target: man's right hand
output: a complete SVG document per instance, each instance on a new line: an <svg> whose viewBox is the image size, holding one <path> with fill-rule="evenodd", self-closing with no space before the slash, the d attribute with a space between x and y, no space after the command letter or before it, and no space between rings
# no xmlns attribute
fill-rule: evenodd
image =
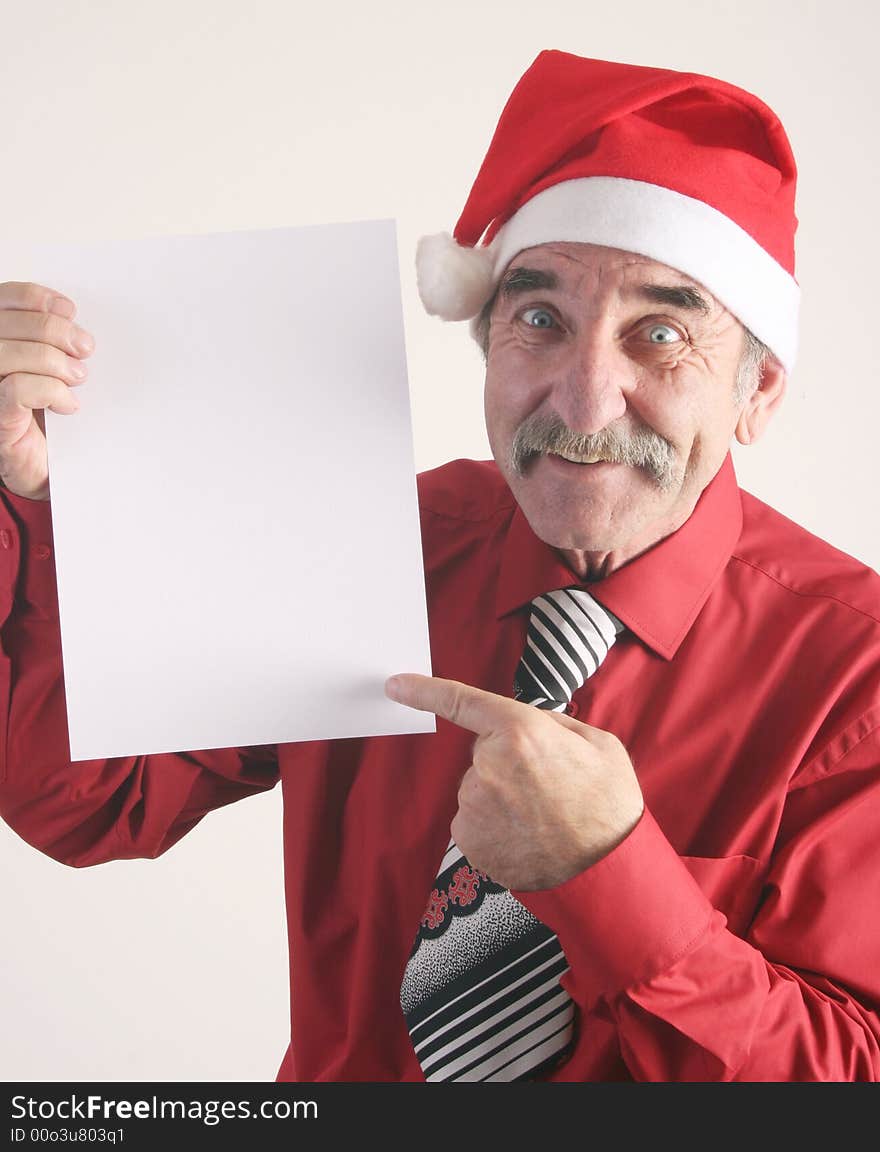
<svg viewBox="0 0 880 1152"><path fill-rule="evenodd" d="M80 405L71 389L86 378L87 366L81 361L95 350L91 335L72 321L77 308L72 300L48 288L34 283L0 282L0 481L11 492L30 499L48 500L49 496L47 447L44 432L44 409L61 414L73 414Z"/></svg>

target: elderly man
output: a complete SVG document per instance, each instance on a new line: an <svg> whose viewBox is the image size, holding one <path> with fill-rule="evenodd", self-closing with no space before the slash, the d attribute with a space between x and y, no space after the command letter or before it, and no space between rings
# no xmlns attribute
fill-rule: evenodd
<svg viewBox="0 0 880 1152"><path fill-rule="evenodd" d="M778 119L759 99L718 79L543 52L514 88L454 234L419 246L419 288L428 311L471 324L486 353L486 421L495 462L456 461L419 477L434 679L400 672L385 687L394 700L438 714L437 733L68 763L43 446L32 409L71 410L72 313L39 286L2 285L4 532L6 754L0 798L5 819L40 850L75 866L166 851L211 809L283 781L292 1035L279 1080L875 1080L880 1072L880 942L875 913L880 895L880 601L878 576L738 489L728 448L758 439L780 403L796 349L794 161Z"/></svg>

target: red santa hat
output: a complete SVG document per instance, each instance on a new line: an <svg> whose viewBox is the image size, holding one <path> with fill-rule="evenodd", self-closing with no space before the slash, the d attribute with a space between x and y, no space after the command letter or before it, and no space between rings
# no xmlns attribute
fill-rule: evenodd
<svg viewBox="0 0 880 1152"><path fill-rule="evenodd" d="M417 249L417 279L425 310L450 321L475 318L491 297L506 266L519 251L548 242L581 241L638 253L676 269L702 284L791 370L796 356L799 291L794 272L796 162L778 117L758 98L730 83L697 74L589 59L558 51L542 51L516 85L502 113L489 148L453 233L421 238Z"/></svg>

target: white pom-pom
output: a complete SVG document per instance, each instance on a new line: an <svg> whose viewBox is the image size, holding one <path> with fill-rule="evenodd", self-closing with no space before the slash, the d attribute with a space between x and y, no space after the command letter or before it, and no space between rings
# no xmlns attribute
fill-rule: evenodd
<svg viewBox="0 0 880 1152"><path fill-rule="evenodd" d="M420 238L418 243L416 257L417 284L420 297L427 312L447 320L465 320L476 316L491 296L493 287L493 255L485 248L462 247L446 232Z"/></svg>

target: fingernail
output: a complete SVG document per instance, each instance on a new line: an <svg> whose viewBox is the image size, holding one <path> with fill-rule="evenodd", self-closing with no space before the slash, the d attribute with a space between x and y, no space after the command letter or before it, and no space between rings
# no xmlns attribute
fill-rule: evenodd
<svg viewBox="0 0 880 1152"><path fill-rule="evenodd" d="M399 700L399 696L400 684L399 680L395 675L385 681L385 692L388 697L394 700Z"/></svg>
<svg viewBox="0 0 880 1152"><path fill-rule="evenodd" d="M54 297L50 306L50 311L54 313L68 318L72 317L75 311L75 305L73 301L63 297Z"/></svg>

